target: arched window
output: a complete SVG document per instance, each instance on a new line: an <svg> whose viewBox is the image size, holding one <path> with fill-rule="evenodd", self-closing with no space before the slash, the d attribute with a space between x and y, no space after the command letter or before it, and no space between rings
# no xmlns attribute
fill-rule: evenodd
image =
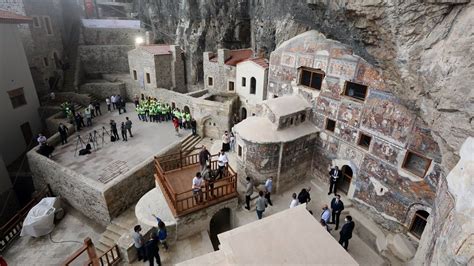
<svg viewBox="0 0 474 266"><path fill-rule="evenodd" d="M253 76L250 80L250 94L256 94L256 80Z"/></svg>
<svg viewBox="0 0 474 266"><path fill-rule="evenodd" d="M423 232L427 222L427 219L429 215L429 213L423 210L417 210L415 214L411 225L409 231L418 238L421 238L421 236Z"/></svg>

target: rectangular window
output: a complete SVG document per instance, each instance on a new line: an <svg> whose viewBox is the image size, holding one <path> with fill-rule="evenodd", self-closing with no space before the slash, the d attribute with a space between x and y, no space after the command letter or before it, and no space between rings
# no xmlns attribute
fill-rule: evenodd
<svg viewBox="0 0 474 266"><path fill-rule="evenodd" d="M43 19L46 31L48 35L52 35L53 33L53 32L50 19L50 18L46 16L44 17L43 18Z"/></svg>
<svg viewBox="0 0 474 266"><path fill-rule="evenodd" d="M360 133L359 139L358 141L358 145L368 150L369 149L372 137L363 133Z"/></svg>
<svg viewBox="0 0 474 266"><path fill-rule="evenodd" d="M45 67L49 66L49 59L47 57L43 57L43 62L44 66L47 66Z"/></svg>
<svg viewBox="0 0 474 266"><path fill-rule="evenodd" d="M24 94L23 88L19 88L7 92L9 96L12 106L14 109L27 104Z"/></svg>
<svg viewBox="0 0 474 266"><path fill-rule="evenodd" d="M344 95L347 96L351 97L357 100L364 101L366 97L368 87L364 85L347 81L346 82L345 84Z"/></svg>
<svg viewBox="0 0 474 266"><path fill-rule="evenodd" d="M229 91L234 91L234 82L233 81L229 81Z"/></svg>
<svg viewBox="0 0 474 266"><path fill-rule="evenodd" d="M419 239L420 239L427 223L427 219L429 215L426 211L422 210L420 210L416 212L414 218L410 227L409 231Z"/></svg>
<svg viewBox="0 0 474 266"><path fill-rule="evenodd" d="M213 78L212 77L208 77L208 84L209 86L213 86Z"/></svg>
<svg viewBox="0 0 474 266"><path fill-rule="evenodd" d="M431 161L431 160L421 155L408 150L406 154L403 162L402 167L403 168L412 173L420 177L424 177L430 165Z"/></svg>
<svg viewBox="0 0 474 266"><path fill-rule="evenodd" d="M242 157L242 146L238 145L238 156L241 157Z"/></svg>
<svg viewBox="0 0 474 266"><path fill-rule="evenodd" d="M245 87L246 85L246 78L244 77L242 77L242 87Z"/></svg>
<svg viewBox="0 0 474 266"><path fill-rule="evenodd" d="M133 76L134 80L137 80L137 74L136 70L133 70Z"/></svg>
<svg viewBox="0 0 474 266"><path fill-rule="evenodd" d="M148 73L146 73L146 80L149 85L151 83L150 74Z"/></svg>
<svg viewBox="0 0 474 266"><path fill-rule="evenodd" d="M32 17L33 19L33 24L34 28L40 28L40 21L38 16L34 16Z"/></svg>
<svg viewBox="0 0 474 266"><path fill-rule="evenodd" d="M325 129L329 131L334 132L335 130L336 125L336 121L328 118L326 120L326 124Z"/></svg>
<svg viewBox="0 0 474 266"><path fill-rule="evenodd" d="M305 68L301 70L299 84L302 85L318 90L320 90L322 85L322 81L325 75L322 71L312 69Z"/></svg>

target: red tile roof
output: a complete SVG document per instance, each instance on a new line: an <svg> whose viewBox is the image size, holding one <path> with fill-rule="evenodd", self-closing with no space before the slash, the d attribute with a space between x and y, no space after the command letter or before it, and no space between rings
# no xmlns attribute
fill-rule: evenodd
<svg viewBox="0 0 474 266"><path fill-rule="evenodd" d="M234 66L238 63L246 59L250 58L253 54L253 53L252 49L240 49L238 50L230 50L229 52L230 56L229 57L225 62L225 64L229 65Z"/></svg>
<svg viewBox="0 0 474 266"><path fill-rule="evenodd" d="M171 54L171 52L170 45L143 45L138 47L141 47L139 48L151 54L156 55L164 55Z"/></svg>
<svg viewBox="0 0 474 266"><path fill-rule="evenodd" d="M260 57L258 58L250 58L243 61L242 62L250 61L255 63L256 64L266 69L267 68L269 67L269 63L268 59Z"/></svg>
<svg viewBox="0 0 474 266"><path fill-rule="evenodd" d="M15 24L28 23L32 21L32 18L4 10L1 10L0 8L0 23L3 24Z"/></svg>

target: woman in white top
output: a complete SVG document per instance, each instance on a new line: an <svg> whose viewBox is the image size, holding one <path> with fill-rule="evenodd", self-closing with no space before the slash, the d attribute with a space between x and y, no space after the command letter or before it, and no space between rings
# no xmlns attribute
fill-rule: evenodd
<svg viewBox="0 0 474 266"><path fill-rule="evenodd" d="M221 151L218 158L218 173L219 179L223 177L224 175L225 168L227 167L229 161L227 155L226 155L224 150L221 150Z"/></svg>
<svg viewBox="0 0 474 266"><path fill-rule="evenodd" d="M231 131L230 136L230 149L233 153L235 150L235 137L233 133Z"/></svg>
<svg viewBox="0 0 474 266"><path fill-rule="evenodd" d="M200 172L197 172L195 177L193 178L192 183L192 189L193 195L196 201L196 203L200 204L203 200L202 196L202 192L203 180Z"/></svg>
<svg viewBox="0 0 474 266"><path fill-rule="evenodd" d="M230 150L230 137L228 131L225 131L224 135L222 137L222 149L225 153L226 152Z"/></svg>
<svg viewBox="0 0 474 266"><path fill-rule="evenodd" d="M297 198L297 194L295 193L293 193L292 196L292 201L290 203L290 208L293 208L299 205L299 202Z"/></svg>

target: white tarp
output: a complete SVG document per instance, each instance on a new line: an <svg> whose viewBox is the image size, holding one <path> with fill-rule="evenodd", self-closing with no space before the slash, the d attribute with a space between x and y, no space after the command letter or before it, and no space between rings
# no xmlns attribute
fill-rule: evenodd
<svg viewBox="0 0 474 266"><path fill-rule="evenodd" d="M20 236L24 236L27 235L31 236L36 237L42 236L50 233L54 228L54 216L55 210L59 207L59 203L58 198L54 197L48 197L44 198L28 212L28 214L24 220L22 230Z"/></svg>

